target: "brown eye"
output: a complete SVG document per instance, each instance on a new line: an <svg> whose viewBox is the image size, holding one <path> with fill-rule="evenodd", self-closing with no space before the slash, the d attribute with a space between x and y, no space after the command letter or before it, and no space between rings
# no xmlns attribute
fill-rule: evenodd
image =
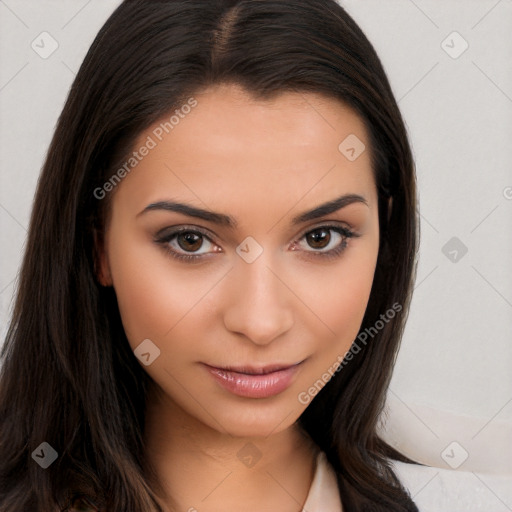
<svg viewBox="0 0 512 512"><path fill-rule="evenodd" d="M155 243L163 247L167 253L176 259L192 263L197 262L214 253L222 252L219 247L214 244L208 234L198 229L191 229L186 227L182 227L178 229L171 229L167 228L157 233L154 239Z"/></svg>
<svg viewBox="0 0 512 512"><path fill-rule="evenodd" d="M312 231L306 235L306 239L310 247L317 249L322 249L326 247L330 243L331 239L330 229L320 228L319 229Z"/></svg>
<svg viewBox="0 0 512 512"><path fill-rule="evenodd" d="M345 227L336 225L323 225L304 233L300 239L294 245L294 250L300 249L305 253L309 253L310 256L316 256L324 258L334 258L340 255L344 251L348 244L348 239L360 236L360 235Z"/></svg>
<svg viewBox="0 0 512 512"><path fill-rule="evenodd" d="M177 235L176 238L178 244L180 248L186 251L194 252L200 249L203 243L203 236L200 234L192 232L184 232Z"/></svg>

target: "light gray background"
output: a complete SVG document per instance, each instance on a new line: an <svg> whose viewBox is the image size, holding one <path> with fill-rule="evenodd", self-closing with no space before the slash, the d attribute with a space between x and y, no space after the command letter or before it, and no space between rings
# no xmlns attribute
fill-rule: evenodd
<svg viewBox="0 0 512 512"><path fill-rule="evenodd" d="M408 455L432 467L405 471L403 476L422 511L512 511L512 179L512 0L348 0L340 2L360 25L379 52L407 124L417 164L421 218L421 254L412 309L388 397L387 413L383 417L383 436ZM116 0L0 0L0 220L1 232L0 311L1 341L5 336L17 272L20 266L35 186L56 123L74 76L94 36L120 1ZM31 48L32 41L48 50L51 41L40 33L47 31L60 46L46 59ZM446 245L455 236L456 246ZM465 40L469 46L460 56ZM468 249L463 256L461 243Z"/></svg>

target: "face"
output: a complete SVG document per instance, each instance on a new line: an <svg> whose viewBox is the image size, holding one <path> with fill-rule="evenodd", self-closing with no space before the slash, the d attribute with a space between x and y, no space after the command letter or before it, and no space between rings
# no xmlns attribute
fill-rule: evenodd
<svg viewBox="0 0 512 512"><path fill-rule="evenodd" d="M312 395L309 391L329 371L335 369L357 335L369 299L379 247L378 198L370 162L368 137L361 119L343 103L313 94L284 93L272 101L258 102L235 85L221 85L194 96L198 104L166 133L159 122L140 135L136 148L151 147L112 192L111 214L107 225L101 267L101 281L114 287L128 341L167 403L184 417L235 436L263 436L289 428L306 408ZM355 159L362 147L354 144L354 134L367 148Z"/></svg>

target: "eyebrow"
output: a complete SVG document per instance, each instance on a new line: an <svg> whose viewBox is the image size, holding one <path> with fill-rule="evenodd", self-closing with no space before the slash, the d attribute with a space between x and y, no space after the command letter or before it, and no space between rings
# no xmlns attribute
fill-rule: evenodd
<svg viewBox="0 0 512 512"><path fill-rule="evenodd" d="M230 229L234 229L238 226L238 222L231 216L203 209L182 203L181 202L167 201L160 201L147 205L137 216L151 211L164 210L183 214L187 216L204 220ZM320 218L327 215L334 213L347 206L356 203L364 204L368 207L368 202L363 196L355 194L346 194L322 204L300 214L292 219L292 224L295 225Z"/></svg>

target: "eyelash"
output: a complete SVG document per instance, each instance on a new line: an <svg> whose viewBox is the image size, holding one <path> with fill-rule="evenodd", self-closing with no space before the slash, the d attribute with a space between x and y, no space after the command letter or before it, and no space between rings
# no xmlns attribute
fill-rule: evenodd
<svg viewBox="0 0 512 512"><path fill-rule="evenodd" d="M337 225L321 225L305 232L300 236L294 244L306 237L307 235L321 230L334 231L342 237L341 243L336 247L328 251L306 251L315 257L319 257L328 260L334 259L340 256L344 251L348 244L348 239L361 236L348 228ZM169 247L169 243L180 234L187 233L198 234L206 238L212 243L210 237L207 233L196 227L185 227L187 226L176 229L172 232L159 237L158 233L154 240L156 244L161 245L170 256L180 261L190 262L188 263L196 262L207 255L184 254L180 253Z"/></svg>

